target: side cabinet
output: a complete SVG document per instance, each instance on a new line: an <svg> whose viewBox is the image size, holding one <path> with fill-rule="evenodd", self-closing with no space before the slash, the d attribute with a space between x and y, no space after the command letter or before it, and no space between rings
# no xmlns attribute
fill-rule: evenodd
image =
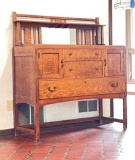
<svg viewBox="0 0 135 160"><path fill-rule="evenodd" d="M37 49L37 55L38 69L38 73L40 77L41 75L41 78L46 79L63 78L63 67L64 63L63 60L63 56L62 49L55 49L48 48L44 49Z"/></svg>
<svg viewBox="0 0 135 160"><path fill-rule="evenodd" d="M105 76L123 76L125 75L125 71L126 71L124 67L124 63L126 54L124 53L126 53L125 49L121 48L114 48L112 49L107 49L106 65Z"/></svg>

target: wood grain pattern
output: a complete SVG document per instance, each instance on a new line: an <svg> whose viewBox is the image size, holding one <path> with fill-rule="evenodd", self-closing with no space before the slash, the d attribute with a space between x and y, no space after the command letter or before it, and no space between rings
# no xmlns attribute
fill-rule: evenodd
<svg viewBox="0 0 135 160"><path fill-rule="evenodd" d="M80 59L101 59L103 57L107 50L105 49L100 49L94 48L88 49L84 48L86 49L64 49L64 58L65 60Z"/></svg>
<svg viewBox="0 0 135 160"><path fill-rule="evenodd" d="M64 71L64 77L68 79L86 78L91 77L91 78L96 77L103 77L103 61L101 60L94 60L96 61L90 60L80 60L76 61L69 61L65 62Z"/></svg>
<svg viewBox="0 0 135 160"><path fill-rule="evenodd" d="M107 75L109 76L124 75L124 70L125 72L124 65L124 59L123 61L124 57L124 53L123 50L120 49L112 50L111 49L107 51L107 62L108 60L107 64L108 62L107 69Z"/></svg>
<svg viewBox="0 0 135 160"><path fill-rule="evenodd" d="M31 31L31 27L25 27L24 30L24 43L27 44L32 44L32 40Z"/></svg>
<svg viewBox="0 0 135 160"><path fill-rule="evenodd" d="M83 96L88 95L108 94L110 93L114 94L115 93L121 93L125 92L125 79L123 78L93 78L89 79L84 79L66 80L52 81L48 81L40 80L39 83L39 99L43 99L65 97ZM114 87L111 85L114 83L118 83L118 86ZM52 91L52 92L48 90L48 87L50 87ZM57 89L54 89L55 88Z"/></svg>
<svg viewBox="0 0 135 160"><path fill-rule="evenodd" d="M15 67L15 93L16 103L22 103L24 102L32 105L35 106L36 102L36 95L35 76L36 78L35 71L35 63L34 59L35 55L34 56L35 51L33 47L32 46L30 47L26 47L25 49L22 47L16 47L14 50L14 54L15 58L14 61L14 65L18 67Z"/></svg>

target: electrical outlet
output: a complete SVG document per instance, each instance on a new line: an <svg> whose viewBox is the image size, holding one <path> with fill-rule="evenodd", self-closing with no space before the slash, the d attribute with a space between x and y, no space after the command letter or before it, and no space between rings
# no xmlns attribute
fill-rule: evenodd
<svg viewBox="0 0 135 160"><path fill-rule="evenodd" d="M7 100L7 111L13 111L13 100Z"/></svg>

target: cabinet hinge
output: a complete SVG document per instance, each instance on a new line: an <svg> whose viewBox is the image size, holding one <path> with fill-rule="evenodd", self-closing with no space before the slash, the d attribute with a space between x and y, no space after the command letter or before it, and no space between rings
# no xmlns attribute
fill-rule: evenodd
<svg viewBox="0 0 135 160"><path fill-rule="evenodd" d="M124 66L122 69L123 75L124 73Z"/></svg>
<svg viewBox="0 0 135 160"><path fill-rule="evenodd" d="M38 51L38 58L40 58L40 53Z"/></svg>
<svg viewBox="0 0 135 160"><path fill-rule="evenodd" d="M41 75L41 72L39 68L38 71L38 75Z"/></svg>
<svg viewBox="0 0 135 160"><path fill-rule="evenodd" d="M125 52L123 50L122 52L122 58L124 58L124 56Z"/></svg>

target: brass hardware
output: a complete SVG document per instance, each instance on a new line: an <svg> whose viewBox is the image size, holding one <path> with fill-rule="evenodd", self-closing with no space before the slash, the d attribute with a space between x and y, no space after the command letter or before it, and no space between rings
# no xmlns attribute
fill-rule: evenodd
<svg viewBox="0 0 135 160"><path fill-rule="evenodd" d="M72 53L69 53L69 56L72 56Z"/></svg>
<svg viewBox="0 0 135 160"><path fill-rule="evenodd" d="M125 54L123 50L122 54L122 58L124 58L124 54Z"/></svg>
<svg viewBox="0 0 135 160"><path fill-rule="evenodd" d="M56 91L57 88L55 86L51 88L49 85L48 89L51 93L52 92Z"/></svg>
<svg viewBox="0 0 135 160"><path fill-rule="evenodd" d="M39 68L38 71L38 75L41 75L41 72Z"/></svg>
<svg viewBox="0 0 135 160"><path fill-rule="evenodd" d="M118 82L111 82L111 86L114 87L118 87Z"/></svg>
<svg viewBox="0 0 135 160"><path fill-rule="evenodd" d="M63 67L65 63L65 61L63 60L61 60L61 66Z"/></svg>
<svg viewBox="0 0 135 160"><path fill-rule="evenodd" d="M40 53L38 53L38 58L40 58Z"/></svg>
<svg viewBox="0 0 135 160"><path fill-rule="evenodd" d="M96 51L95 54L97 56L100 54Z"/></svg>
<svg viewBox="0 0 135 160"><path fill-rule="evenodd" d="M105 58L104 60L104 66L108 65L107 64L107 60Z"/></svg>

